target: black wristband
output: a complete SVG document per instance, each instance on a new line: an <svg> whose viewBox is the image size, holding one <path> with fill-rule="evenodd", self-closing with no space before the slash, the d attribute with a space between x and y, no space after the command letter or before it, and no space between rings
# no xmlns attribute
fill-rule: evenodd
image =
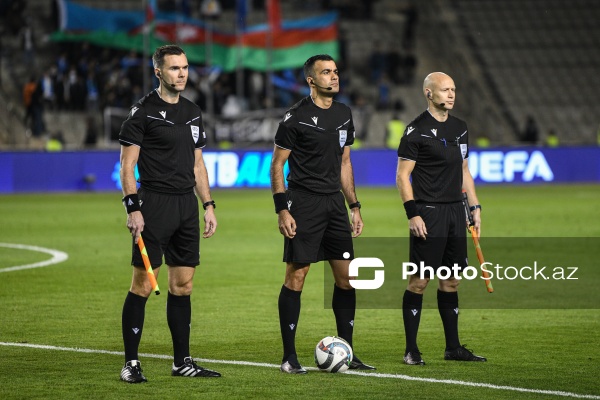
<svg viewBox="0 0 600 400"><path fill-rule="evenodd" d="M206 210L208 206L213 206L213 209L216 209L216 204L214 200L211 200L204 203L203 204L203 209Z"/></svg>
<svg viewBox="0 0 600 400"><path fill-rule="evenodd" d="M125 206L127 214L129 214L135 211L139 211L141 210L139 198L137 193L133 194L127 195L126 196L122 198L123 205Z"/></svg>
<svg viewBox="0 0 600 400"><path fill-rule="evenodd" d="M283 210L288 209L287 202L287 197L285 193L275 193L274 195L273 193L273 197L275 208L275 212L278 213Z"/></svg>
<svg viewBox="0 0 600 400"><path fill-rule="evenodd" d="M358 201L354 202L356 203L349 204L349 209L351 209L356 208L361 209L361 203Z"/></svg>
<svg viewBox="0 0 600 400"><path fill-rule="evenodd" d="M471 206L470 209L471 212L475 211L477 209L483 210L482 209L481 205L478 204L478 205Z"/></svg>
<svg viewBox="0 0 600 400"><path fill-rule="evenodd" d="M414 217L419 215L418 212L415 200L410 200L403 203L406 213L407 217L409 220L413 218Z"/></svg>

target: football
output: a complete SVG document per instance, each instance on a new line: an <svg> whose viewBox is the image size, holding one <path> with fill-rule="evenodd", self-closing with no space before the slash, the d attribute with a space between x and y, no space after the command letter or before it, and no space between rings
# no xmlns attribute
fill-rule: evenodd
<svg viewBox="0 0 600 400"><path fill-rule="evenodd" d="M351 346L343 339L339 337L328 336L319 341L316 347L314 356L316 365L320 370L333 373L339 372L343 372L347 370L353 358L353 354Z"/></svg>

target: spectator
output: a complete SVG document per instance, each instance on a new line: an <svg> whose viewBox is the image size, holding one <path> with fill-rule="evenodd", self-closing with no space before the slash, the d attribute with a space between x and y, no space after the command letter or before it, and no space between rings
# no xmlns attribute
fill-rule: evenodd
<svg viewBox="0 0 600 400"><path fill-rule="evenodd" d="M406 124L401 118L399 112L396 111L387 125L386 136L386 146L391 149L397 149L404 132L406 128Z"/></svg>
<svg viewBox="0 0 600 400"><path fill-rule="evenodd" d="M41 86L36 76L32 75L29 80L25 85L23 91L23 99L26 110L25 120L24 122L27 127L27 132L32 134L34 138L39 138L45 130L43 119L43 100Z"/></svg>
<svg viewBox="0 0 600 400"><path fill-rule="evenodd" d="M539 135L539 130L536 122L533 116L529 115L527 118L525 127L524 131L522 135L522 142L532 144L537 144Z"/></svg>
<svg viewBox="0 0 600 400"><path fill-rule="evenodd" d="M98 129L93 116L89 114L86 119L86 133L84 141L84 148L95 148L97 144L98 134Z"/></svg>
<svg viewBox="0 0 600 400"><path fill-rule="evenodd" d="M382 49L381 42L377 41L374 46L374 49L370 56L368 65L370 69L372 82L379 82L382 76L388 68L388 60L387 55Z"/></svg>
<svg viewBox="0 0 600 400"><path fill-rule="evenodd" d="M53 66L44 73L40 83L42 87L42 93L44 105L45 106L51 109L54 109L56 105L55 88L56 68Z"/></svg>
<svg viewBox="0 0 600 400"><path fill-rule="evenodd" d="M559 147L560 142L558 137L553 129L552 129L548 132L548 136L546 138L545 145L548 147Z"/></svg>
<svg viewBox="0 0 600 400"><path fill-rule="evenodd" d="M46 150L49 152L58 152L63 150L64 146L64 139L63 135L61 131L59 131L51 135L46 144Z"/></svg>

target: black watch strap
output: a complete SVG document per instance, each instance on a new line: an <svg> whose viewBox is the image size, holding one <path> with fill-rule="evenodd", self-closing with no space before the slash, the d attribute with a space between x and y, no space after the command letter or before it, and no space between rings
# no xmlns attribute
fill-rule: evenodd
<svg viewBox="0 0 600 400"><path fill-rule="evenodd" d="M356 203L349 204L349 208L351 209L356 208L361 209L361 203L358 201L354 202Z"/></svg>
<svg viewBox="0 0 600 400"><path fill-rule="evenodd" d="M213 209L216 209L216 204L214 200L211 200L204 203L203 204L203 209L206 210L208 206L213 206Z"/></svg>
<svg viewBox="0 0 600 400"><path fill-rule="evenodd" d="M471 206L470 209L471 212L475 211L477 209L483 210L482 209L481 205L477 204L478 205Z"/></svg>

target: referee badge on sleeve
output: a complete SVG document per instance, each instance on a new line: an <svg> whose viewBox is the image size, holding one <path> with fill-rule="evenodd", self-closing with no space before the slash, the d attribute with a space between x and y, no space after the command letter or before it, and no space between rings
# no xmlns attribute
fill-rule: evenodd
<svg viewBox="0 0 600 400"><path fill-rule="evenodd" d="M198 141L200 132L199 131L199 127L197 126L191 126L192 136L194 140L195 144Z"/></svg>
<svg viewBox="0 0 600 400"><path fill-rule="evenodd" d="M339 130L339 141L340 147L344 147L347 137L347 130Z"/></svg>
<svg viewBox="0 0 600 400"><path fill-rule="evenodd" d="M468 147L467 148L467 144L460 144L460 148L463 161L464 160L466 156Z"/></svg>

